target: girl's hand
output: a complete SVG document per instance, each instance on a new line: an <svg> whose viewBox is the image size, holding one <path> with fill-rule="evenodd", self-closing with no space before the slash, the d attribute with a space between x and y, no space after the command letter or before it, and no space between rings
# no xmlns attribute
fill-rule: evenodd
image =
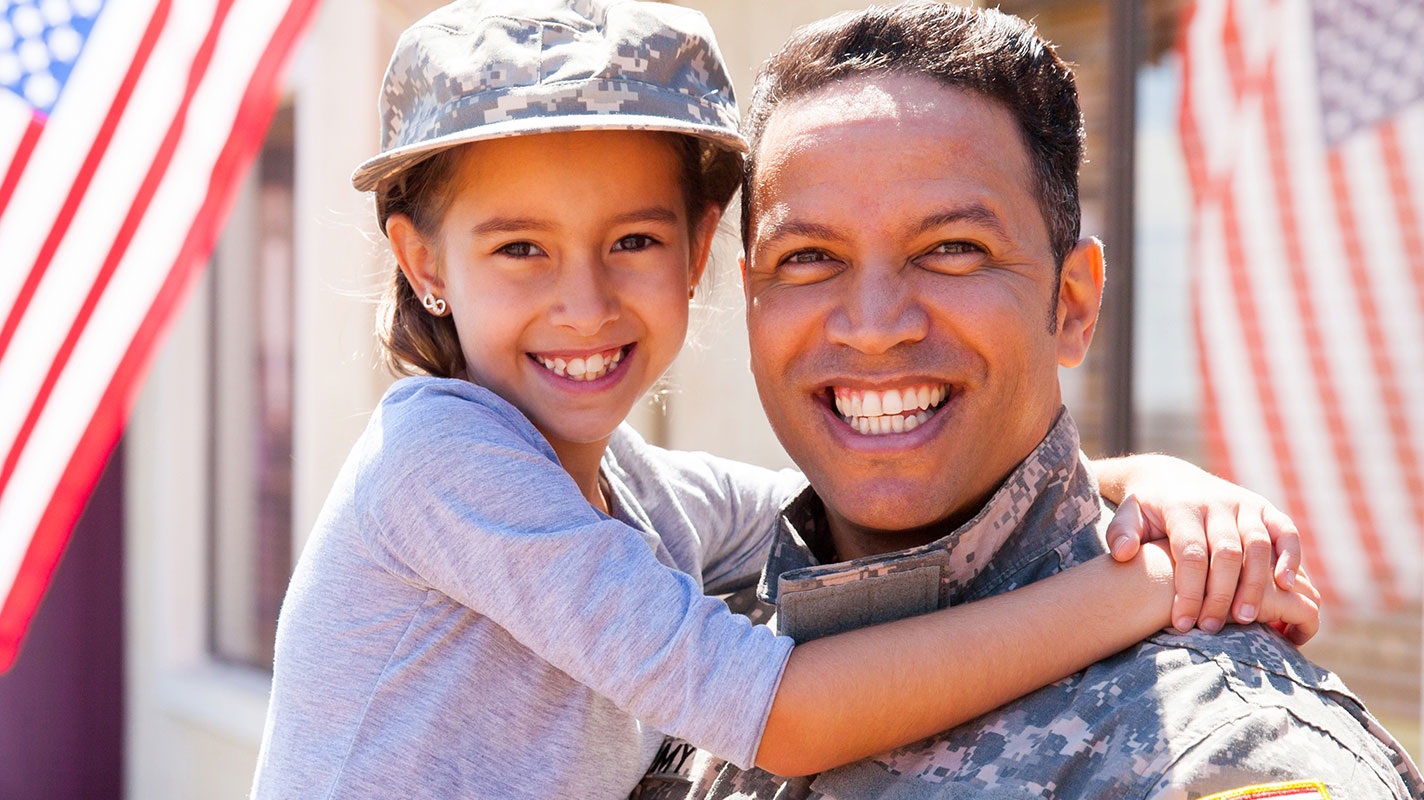
<svg viewBox="0 0 1424 800"><path fill-rule="evenodd" d="M1213 633L1221 629L1229 617L1237 622L1272 621L1261 614L1268 587L1291 593L1301 568L1301 536L1290 518L1262 497L1178 459L1159 455L1143 455L1094 463L1105 497L1120 494L1119 509L1106 534L1113 557L1121 562L1135 556L1142 542L1167 538L1174 561L1176 594L1172 614L1173 626L1183 632L1194 626ZM1283 621L1307 640L1318 627L1318 594L1311 585L1302 597L1313 597L1316 618L1307 623L1295 614Z"/></svg>
<svg viewBox="0 0 1424 800"><path fill-rule="evenodd" d="M1320 595L1305 572L1301 570L1292 589L1283 589L1270 582L1265 587L1256 621L1270 625L1298 646L1304 644L1318 632ZM1169 544L1159 539L1141 546L1141 554L1152 580L1175 592L1171 584L1180 571L1180 565L1175 563Z"/></svg>
<svg viewBox="0 0 1424 800"><path fill-rule="evenodd" d="M1306 643L1317 633L1320 625L1319 616L1320 594L1304 571L1299 570L1292 590L1284 590L1273 584L1267 586L1257 620L1271 625L1298 646Z"/></svg>

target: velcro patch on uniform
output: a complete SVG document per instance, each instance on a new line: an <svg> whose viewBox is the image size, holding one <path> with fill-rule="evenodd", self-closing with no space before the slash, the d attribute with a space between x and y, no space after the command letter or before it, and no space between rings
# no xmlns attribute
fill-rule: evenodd
<svg viewBox="0 0 1424 800"><path fill-rule="evenodd" d="M1201 800L1247 800L1265 798L1272 800L1329 800L1330 796L1325 786L1317 781L1294 781L1290 782L1266 784L1229 790L1201 798Z"/></svg>

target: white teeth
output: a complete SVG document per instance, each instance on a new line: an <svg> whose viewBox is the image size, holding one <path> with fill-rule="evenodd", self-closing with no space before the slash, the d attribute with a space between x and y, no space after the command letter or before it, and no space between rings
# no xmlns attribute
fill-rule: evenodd
<svg viewBox="0 0 1424 800"><path fill-rule="evenodd" d="M911 431L931 418L947 396L946 385L924 385L879 391L835 388L833 392L835 407L840 416L854 429L865 435L879 435Z"/></svg>
<svg viewBox="0 0 1424 800"><path fill-rule="evenodd" d="M862 412L865 417L877 417L883 414L881 395L875 392L866 392L863 399Z"/></svg>
<svg viewBox="0 0 1424 800"><path fill-rule="evenodd" d="M615 368L621 361L624 355L624 348L569 359L534 356L542 366L560 376L577 381L591 381L602 377Z"/></svg>

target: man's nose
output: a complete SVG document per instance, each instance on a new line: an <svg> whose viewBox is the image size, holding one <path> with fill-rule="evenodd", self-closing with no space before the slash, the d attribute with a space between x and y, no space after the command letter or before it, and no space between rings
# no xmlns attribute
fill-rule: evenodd
<svg viewBox="0 0 1424 800"><path fill-rule="evenodd" d="M928 335L928 316L909 278L898 269L887 267L862 268L854 279L844 283L846 294L827 322L827 336L832 343L846 345L866 354L881 354L898 345L920 341Z"/></svg>
<svg viewBox="0 0 1424 800"><path fill-rule="evenodd" d="M566 262L562 267L554 287L555 298L550 308L551 321L555 324L569 329L582 336L593 336L604 326L618 317L620 306L618 295L610 274L601 260L595 257L580 257Z"/></svg>

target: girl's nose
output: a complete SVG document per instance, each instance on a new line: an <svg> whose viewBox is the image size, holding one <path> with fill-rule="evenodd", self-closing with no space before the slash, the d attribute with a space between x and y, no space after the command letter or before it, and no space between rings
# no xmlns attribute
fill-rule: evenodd
<svg viewBox="0 0 1424 800"><path fill-rule="evenodd" d="M582 336L593 336L604 326L618 317L620 307L616 290L604 265L598 259L581 259L577 262L564 265L556 286L557 297L551 308L551 319L555 324L568 328Z"/></svg>

